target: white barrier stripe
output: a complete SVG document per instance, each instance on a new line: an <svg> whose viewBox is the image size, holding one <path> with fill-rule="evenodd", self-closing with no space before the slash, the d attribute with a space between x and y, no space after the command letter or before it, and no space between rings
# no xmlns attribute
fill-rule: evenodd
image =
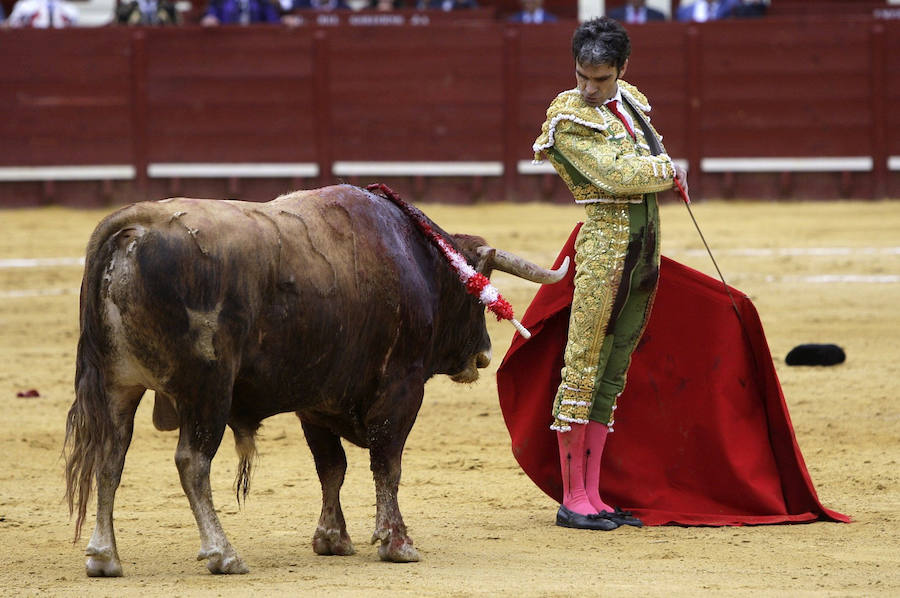
<svg viewBox="0 0 900 598"><path fill-rule="evenodd" d="M543 174L555 174L556 172L551 163L545 160L539 163L534 163L533 160L519 160L517 163L517 172L524 175ZM686 170L688 170L689 165L687 160L683 159L673 159L672 162L676 165L680 166Z"/></svg>
<svg viewBox="0 0 900 598"><path fill-rule="evenodd" d="M797 172L865 171L872 171L874 163L873 157L868 156L847 156L843 157L794 157L772 158L701 158L701 171L706 172L780 172L784 171Z"/></svg>
<svg viewBox="0 0 900 598"><path fill-rule="evenodd" d="M61 166L38 166L0 167L0 181L11 181L92 180L127 180L135 178L135 168L130 165L103 165Z"/></svg>
<svg viewBox="0 0 900 598"><path fill-rule="evenodd" d="M83 267L85 262L84 258L70 258L61 257L57 258L22 258L0 259L0 269L29 268L71 266Z"/></svg>
<svg viewBox="0 0 900 598"><path fill-rule="evenodd" d="M499 176L503 174L503 162L488 161L434 162L427 161L395 162L391 161L375 162L347 161L334 161L332 168L333 174L337 176Z"/></svg>
<svg viewBox="0 0 900 598"><path fill-rule="evenodd" d="M520 160L517 164L517 172L520 174L524 174L528 175L533 174L555 174L555 169L549 161L544 161L536 163L530 160Z"/></svg>
<svg viewBox="0 0 900 598"><path fill-rule="evenodd" d="M147 168L148 176L152 178L220 178L224 177L247 178L263 178L272 177L287 178L291 177L304 178L317 177L319 172L318 165L314 163L150 163Z"/></svg>

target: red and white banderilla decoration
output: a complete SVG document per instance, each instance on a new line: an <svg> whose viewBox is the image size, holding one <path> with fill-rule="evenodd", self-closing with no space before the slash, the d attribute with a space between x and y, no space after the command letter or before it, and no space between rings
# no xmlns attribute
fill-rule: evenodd
<svg viewBox="0 0 900 598"><path fill-rule="evenodd" d="M490 282L488 278L475 270L459 252L441 235L435 231L423 213L401 199L388 187L381 183L367 185L366 189L373 192L377 191L401 209L417 226L427 239L439 249L470 295L475 297L500 320L509 320L526 340L531 337L531 333L515 318L512 306Z"/></svg>

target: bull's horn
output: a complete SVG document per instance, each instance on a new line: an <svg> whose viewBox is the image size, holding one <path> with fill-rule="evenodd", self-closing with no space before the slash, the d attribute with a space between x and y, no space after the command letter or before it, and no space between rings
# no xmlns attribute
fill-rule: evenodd
<svg viewBox="0 0 900 598"><path fill-rule="evenodd" d="M488 246L477 247L477 254L481 257L487 257L491 266L496 269L536 283L551 284L559 281L566 275L569 264L568 255L557 270L549 270L536 265L519 256L502 250L498 250Z"/></svg>

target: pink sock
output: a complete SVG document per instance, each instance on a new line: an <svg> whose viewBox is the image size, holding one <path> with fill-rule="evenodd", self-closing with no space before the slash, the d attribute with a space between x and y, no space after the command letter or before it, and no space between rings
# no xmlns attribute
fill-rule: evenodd
<svg viewBox="0 0 900 598"><path fill-rule="evenodd" d="M558 443L564 493L563 504L566 508L576 513L583 515L593 514L597 512L591 504L585 491L584 478L585 443L585 425L572 424L569 432L557 432Z"/></svg>
<svg viewBox="0 0 900 598"><path fill-rule="evenodd" d="M602 456L608 433L608 426L591 420L586 426L585 443L585 491L588 500L596 512L604 511L613 512L614 508L603 501L599 494L599 482Z"/></svg>

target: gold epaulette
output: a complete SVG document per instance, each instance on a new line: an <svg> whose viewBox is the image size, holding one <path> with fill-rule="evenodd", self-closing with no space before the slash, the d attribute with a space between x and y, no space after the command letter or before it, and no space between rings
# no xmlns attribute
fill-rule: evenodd
<svg viewBox="0 0 900 598"><path fill-rule="evenodd" d="M547 110L546 119L542 126L542 132L533 145L533 149L535 153L534 159L538 161L543 159L542 152L555 144L554 134L557 126L562 119L574 122L598 131L606 131L609 125L602 111L597 110L585 102L576 88L560 93L552 102Z"/></svg>
<svg viewBox="0 0 900 598"><path fill-rule="evenodd" d="M651 110L651 107L648 100L644 94L631 84L625 81L620 79L618 83L619 88L623 95L629 96L628 99L632 100L632 105L648 115Z"/></svg>

